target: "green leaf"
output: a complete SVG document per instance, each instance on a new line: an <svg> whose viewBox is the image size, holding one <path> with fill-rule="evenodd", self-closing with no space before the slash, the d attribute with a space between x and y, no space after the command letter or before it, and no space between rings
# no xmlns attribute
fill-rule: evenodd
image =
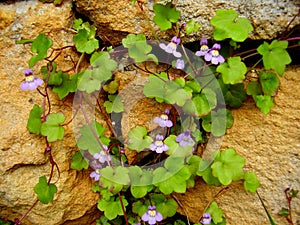
<svg viewBox="0 0 300 225"><path fill-rule="evenodd" d="M41 118L43 110L41 107L35 104L31 110L29 116L29 118L27 124L27 128L31 133L38 134L40 133L41 125L42 123Z"/></svg>
<svg viewBox="0 0 300 225"><path fill-rule="evenodd" d="M57 187L53 184L48 184L45 176L43 176L39 178L39 183L35 185L34 190L34 191L37 195L38 200L44 204L48 204L49 202L53 202L54 195L57 191Z"/></svg>
<svg viewBox="0 0 300 225"><path fill-rule="evenodd" d="M197 23L196 23L194 19L189 20L186 24L186 28L185 26L186 32L186 34L189 34L193 32L196 32L200 29L201 25Z"/></svg>
<svg viewBox="0 0 300 225"><path fill-rule="evenodd" d="M86 91L89 94L95 91L100 90L101 86L101 81L96 78L95 75L95 70L91 69L87 69L77 75L81 78L79 78L78 86L78 90L82 91Z"/></svg>
<svg viewBox="0 0 300 225"><path fill-rule="evenodd" d="M130 190L132 194L133 197L137 198L141 198L145 196L148 192L152 190L153 185L152 184L152 171L148 170L142 170L140 167L136 166L132 166L130 167L129 168L129 173L131 184Z"/></svg>
<svg viewBox="0 0 300 225"><path fill-rule="evenodd" d="M93 121L90 126L86 125L80 128L80 132L81 136L80 137L77 141L77 145L79 149L84 150L88 150L90 154L94 155L96 153L100 152L101 148L100 143L107 145L109 144L109 139L104 139L106 138L102 136L104 133L105 129L102 125L95 121Z"/></svg>
<svg viewBox="0 0 300 225"><path fill-rule="evenodd" d="M271 108L274 106L273 99L271 96L258 95L258 97L257 95L255 99L256 103L256 106L261 109L261 110L264 114L268 114L269 113Z"/></svg>
<svg viewBox="0 0 300 225"><path fill-rule="evenodd" d="M283 75L285 68L287 64L291 63L291 59L286 49L288 45L288 41L283 41L273 40L271 44L269 45L266 41L257 48L258 53L262 55L263 57L263 63L266 70L273 69L278 73L278 74Z"/></svg>
<svg viewBox="0 0 300 225"><path fill-rule="evenodd" d="M210 214L214 223L217 224L222 222L223 220L222 215L223 217L223 213L222 209L220 209L215 201L213 201L210 205L206 212Z"/></svg>
<svg viewBox="0 0 300 225"><path fill-rule="evenodd" d="M165 163L164 167L160 167L153 171L153 184L158 187L161 192L166 195L170 194L173 192L182 193L186 192L187 184L186 180L187 181L190 177L192 175L190 170L188 166L183 166L184 160L183 162L184 157L169 157L165 162Z"/></svg>
<svg viewBox="0 0 300 225"><path fill-rule="evenodd" d="M227 38L231 38L233 40L237 42L242 42L248 38L248 36L249 32L253 31L253 28L249 20L245 18L239 18L237 12L233 10L217 10L216 12L216 16L213 17L210 22L214 27L215 28L213 34L214 39L218 41L223 40Z"/></svg>
<svg viewBox="0 0 300 225"><path fill-rule="evenodd" d="M260 84L256 81L251 81L248 85L246 90L247 94L253 96L254 98L258 95L262 95L262 92Z"/></svg>
<svg viewBox="0 0 300 225"><path fill-rule="evenodd" d="M110 94L114 94L118 91L119 83L116 77L115 79L107 84L106 83L103 87L104 90Z"/></svg>
<svg viewBox="0 0 300 225"><path fill-rule="evenodd" d="M80 74L80 78L78 84L78 89L82 91L86 91L87 93L91 93L95 91L100 90L101 86L102 83L111 79L112 75L112 73L117 67L117 63L115 60L111 59L109 53L107 52L95 52L91 57L90 62L93 68L91 69L87 69L83 72Z"/></svg>
<svg viewBox="0 0 300 225"><path fill-rule="evenodd" d="M246 172L244 175L244 186L245 190L247 190L251 192L255 193L257 189L260 185L260 184L255 173L253 172Z"/></svg>
<svg viewBox="0 0 300 225"><path fill-rule="evenodd" d="M59 112L60 113L53 113L48 115L45 122L42 123L41 128L41 133L42 135L47 137L47 139L49 142L53 142L57 140L62 140L64 135L64 128L60 125L65 121L65 117L64 114Z"/></svg>
<svg viewBox="0 0 300 225"><path fill-rule="evenodd" d="M101 218L96 220L96 225L111 225L111 223L109 223L108 217L107 219L104 215L100 217Z"/></svg>
<svg viewBox="0 0 300 225"><path fill-rule="evenodd" d="M81 171L83 169L87 169L89 166L88 160L87 159L83 157L81 152L76 152L72 158L71 164L71 168L76 170Z"/></svg>
<svg viewBox="0 0 300 225"><path fill-rule="evenodd" d="M197 175L202 177L205 182L210 185L214 185L219 186L221 185L220 181L215 177L213 176L211 167L210 162L205 160L201 160L199 164L199 167L197 172L196 173Z"/></svg>
<svg viewBox="0 0 300 225"><path fill-rule="evenodd" d="M228 63L225 63L227 62L221 64L217 67L216 71L222 74L222 77L225 84L234 84L239 83L243 80L245 79L245 75L247 71L247 69L246 65L242 62L240 57L231 57L229 58L228 59Z"/></svg>
<svg viewBox="0 0 300 225"><path fill-rule="evenodd" d="M171 2L170 2L165 5L159 4L154 4L153 8L155 15L153 19L154 23L159 26L162 31L164 31L169 29L172 27L172 23L176 23L180 17L180 11L179 11L174 7L173 7Z"/></svg>
<svg viewBox="0 0 300 225"><path fill-rule="evenodd" d="M111 58L109 53L107 52L96 52L91 56L90 61L91 65L94 67L98 67L102 70L99 71L104 74L104 77L106 74L106 78L104 79L102 80L107 80L111 79L111 74L117 67L117 62ZM110 78L107 79L107 76L108 77Z"/></svg>
<svg viewBox="0 0 300 225"><path fill-rule="evenodd" d="M246 93L244 89L244 85L242 82L241 84L229 85L226 93L224 96L226 104L233 108L237 108L241 106L244 100L246 100Z"/></svg>
<svg viewBox="0 0 300 225"><path fill-rule="evenodd" d="M59 86L55 86L52 90L53 92L58 94L60 100L61 100L66 97L69 93L72 93L76 91L77 89L77 84L78 74L72 75L70 78L69 74L65 73L63 73L62 76L62 82Z"/></svg>
<svg viewBox="0 0 300 225"><path fill-rule="evenodd" d="M108 219L111 220L115 219L118 215L122 216L124 214L122 208L119 198L111 197L112 198L108 201L104 200L105 199L100 198L97 205L98 209L104 212L104 216ZM124 196L121 196L124 207L125 207L128 205L128 201L126 200Z"/></svg>
<svg viewBox="0 0 300 225"><path fill-rule="evenodd" d="M158 63L158 60L156 56L152 54L148 54L152 51L152 46L147 44L145 35L141 34L136 35L134 34L128 34L127 37L122 40L122 43L125 48L128 48L128 53L131 58L135 60L136 63L140 63L151 59L155 62Z"/></svg>
<svg viewBox="0 0 300 225"><path fill-rule="evenodd" d="M32 43L31 47L31 51L34 53L37 53L37 55L33 55L30 59L29 62L29 66L30 68L34 66L37 62L46 58L47 56L47 52L48 50L52 45L53 44L51 39L49 39L46 35L42 33L37 36Z"/></svg>
<svg viewBox="0 0 300 225"><path fill-rule="evenodd" d="M123 166L113 167L115 168L108 166L100 170L101 175L99 183L102 187L107 188L111 193L116 194L121 191L124 185L128 185L130 181L128 168L122 167Z"/></svg>
<svg viewBox="0 0 300 225"><path fill-rule="evenodd" d="M153 139L149 136L147 136L147 129L144 127L140 126L136 126L136 127L130 130L128 134L129 140L128 148L135 150L138 152L142 151L150 146L150 145L153 141Z"/></svg>
<svg viewBox="0 0 300 225"><path fill-rule="evenodd" d="M213 176L217 177L222 184L225 185L229 185L232 181L236 181L242 178L243 176L243 172L242 170L245 162L244 158L237 154L234 149L231 148L220 152L218 156L216 157L214 162L211 167Z"/></svg>
<svg viewBox="0 0 300 225"><path fill-rule="evenodd" d="M177 210L178 206L177 202L172 198L167 199L166 197L165 201L161 202L156 202L156 210L162 214L163 218L171 217L175 215ZM155 198L153 200L155 203Z"/></svg>
<svg viewBox="0 0 300 225"><path fill-rule="evenodd" d="M205 131L210 132L215 136L221 136L225 134L226 130L227 129L233 126L233 117L231 111L224 108L222 108L216 111L212 111L211 114L208 115L203 118L202 122L202 126Z"/></svg>
<svg viewBox="0 0 300 225"><path fill-rule="evenodd" d="M289 214L289 209L285 208L282 208L278 213L278 215L286 217L288 217L290 213Z"/></svg>
<svg viewBox="0 0 300 225"><path fill-rule="evenodd" d="M187 112L193 113L194 109L191 108L194 107L195 107L196 111L196 115L202 117L206 115L213 109L216 107L217 103L216 95L214 91L208 88L204 88L201 93L196 95L197 96L193 97L192 102L187 102L187 104L183 106L183 109L188 111Z"/></svg>
<svg viewBox="0 0 300 225"><path fill-rule="evenodd" d="M137 201L133 203L132 208L132 212L138 214L141 218L142 216L142 215L148 211L148 207L150 204L149 202L147 205L145 204L141 201Z"/></svg>
<svg viewBox="0 0 300 225"><path fill-rule="evenodd" d="M78 52L83 53L91 54L93 52L97 49L99 48L99 42L95 37L95 31L94 29L90 30L86 29L79 29L77 34L73 36L73 40L75 43L76 48Z"/></svg>
<svg viewBox="0 0 300 225"><path fill-rule="evenodd" d="M164 141L164 142L169 148L166 154L171 155L174 157L187 157L192 155L193 150L194 146L190 145L183 146L185 147L180 146L178 142L176 142L176 136L174 135L169 135Z"/></svg>
<svg viewBox="0 0 300 225"><path fill-rule="evenodd" d="M243 83L233 84L235 85L228 84L224 84L223 79L219 76L217 79L220 87L223 93L223 94L226 104L233 108L237 108L241 106L244 100L246 100L246 92L244 89L244 85Z"/></svg>
<svg viewBox="0 0 300 225"><path fill-rule="evenodd" d="M109 100L110 101L105 101L103 105L105 106L106 110L106 112L110 114L110 113L115 112L115 113L119 113L124 111L124 109L121 97L120 95L110 95L108 96Z"/></svg>
<svg viewBox="0 0 300 225"><path fill-rule="evenodd" d="M58 71L57 73L56 67L57 69L57 65L54 61L52 64L48 63L47 66L42 66L41 68L41 72L43 76L44 81L46 81L48 79L48 85L53 85L57 86L61 85L63 80L62 75L63 75L62 71ZM52 69L50 71L49 78L48 76L48 67Z"/></svg>
<svg viewBox="0 0 300 225"><path fill-rule="evenodd" d="M80 17L79 19L75 19L73 23L73 28L78 31L81 27L81 25L83 22L83 21Z"/></svg>
<svg viewBox="0 0 300 225"><path fill-rule="evenodd" d="M277 90L279 86L279 79L275 73L271 72L266 73L264 72L260 72L259 75L259 80L261 84L262 89L264 94L267 95L273 96L275 95Z"/></svg>
<svg viewBox="0 0 300 225"><path fill-rule="evenodd" d="M150 75L149 77L149 81L144 87L143 92L146 97L151 98L156 98L157 102L161 102L163 101L169 104L176 104L179 106L183 106L186 102L188 100L192 97L192 93L190 91L183 88L178 84L179 82L182 86L182 82L178 79L173 81L174 80L171 81L166 78L165 77L166 73L162 72L159 76Z"/></svg>

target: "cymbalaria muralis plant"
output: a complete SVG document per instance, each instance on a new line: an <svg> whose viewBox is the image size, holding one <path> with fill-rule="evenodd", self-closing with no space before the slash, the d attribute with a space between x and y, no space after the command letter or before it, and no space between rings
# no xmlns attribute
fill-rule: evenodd
<svg viewBox="0 0 300 225"><path fill-rule="evenodd" d="M190 224L188 216L185 222L177 217L176 211L180 204L173 194L186 192L195 185L195 177L201 177L205 184L219 186L221 191L210 201L205 209L199 209L199 219L195 224L226 224L226 218L215 200L222 192L226 191L232 182L242 181L246 190L255 193L260 184L255 173L244 171L245 159L232 148L206 152L204 148L211 136L220 137L233 125L233 116L230 109L240 107L247 95L252 97L257 107L266 115L274 105L279 82L278 76L282 76L291 59L287 51L289 40L274 40L270 43L265 42L251 52L235 53L247 38L253 28L248 19L242 18L233 10L218 10L210 22L214 29L212 41L200 36L199 50L195 52L186 49L180 38L198 31L201 26L193 21L180 21L180 11L171 3L165 4L154 4L154 24L162 31L172 31L174 35L168 40L147 41L144 34L130 34L122 40L122 47L113 48L109 46L100 47L96 34L96 28L80 19L75 20L73 25L74 37L74 46L63 46L54 49L52 40L42 33L33 40L19 40L19 44L29 44L33 54L29 61L29 68L24 71L25 77L20 86L22 90L37 90L44 100L42 105L34 105L30 112L27 127L32 134L43 136L46 144L44 154L49 154L52 167L49 177L41 176L38 183L34 188L37 198L32 207L20 218L16 219L16 224L21 224L22 219L26 216L38 201L46 204L53 201L57 188L52 179L55 168L59 172L59 166L52 155L52 143L64 139L65 126L71 123L75 125L76 143L78 150L71 160L71 168L80 171L88 168L94 183L92 190L99 193L98 209L103 212L103 216L97 220L97 224ZM153 116L148 125L137 125L129 130L128 134L121 134L116 127L125 125L121 122L127 103L115 72L122 72L131 66L139 73L146 75L141 98L150 98L156 106L162 108L160 115ZM56 59L63 51L70 48L75 49L81 56L68 73L58 70ZM49 95L50 90L62 101L68 96L73 97L73 118L68 118L61 112L54 112ZM251 68L244 63L245 59L255 55L261 58ZM254 71L258 76L246 83L248 73ZM222 44L230 43L231 53L222 50ZM31 70L38 71L37 62L45 63L35 75ZM85 67L81 64L84 59L89 60L89 66ZM133 152L136 157L128 159ZM101 123L100 117L105 118Z"/></svg>

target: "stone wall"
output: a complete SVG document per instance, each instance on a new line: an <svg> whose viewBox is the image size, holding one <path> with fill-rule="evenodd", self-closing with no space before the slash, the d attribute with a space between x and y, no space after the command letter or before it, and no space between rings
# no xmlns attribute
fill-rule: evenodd
<svg viewBox="0 0 300 225"><path fill-rule="evenodd" d="M249 18L255 30L250 35L250 39L271 39L276 37L285 31L286 27L293 18L298 12L299 8L296 1L280 0L281 1L273 0L251 0L247 1L235 0L227 1L229 0L178 0L176 6L181 12L180 24L181 24L193 19L202 26L198 32L182 38L184 42L189 42L198 40L202 37L211 37L213 27L210 25L209 21L215 14L218 9L235 9L241 17ZM145 33L150 40L156 37L164 39L169 39L176 34L160 32L157 27L151 28L154 24L152 21L154 15L153 10L153 6L154 2L168 2L166 1L142 1L142 9L136 4L128 4L129 0L119 0L117 5L114 0L103 1L100 5L98 0L75 0L76 10L85 15L99 28L98 33L104 40L108 38L113 43L120 43L121 39L129 33ZM299 17L291 23L290 28L300 23Z"/></svg>
<svg viewBox="0 0 300 225"><path fill-rule="evenodd" d="M66 2L60 7L56 7L52 4L46 4L36 1L21 1L14 4L0 4L1 37L0 46L1 50L0 75L1 82L0 87L0 128L0 217L12 220L21 216L34 202L36 198L33 188L38 182L38 178L44 175L48 177L50 172L51 166L48 159L49 155L44 153L45 140L29 133L26 128L29 112L35 103L40 104L42 100L36 91L20 91L20 83L23 79L23 70L28 68L28 61L31 57L30 50L22 45L16 45L15 41L22 38L29 39L35 38L38 34L43 32L53 36L55 47L72 45L72 35L60 28L71 28L73 15L71 2ZM87 224L99 217L96 207L97 200L99 196L91 191L92 181L89 177L89 172L76 172L70 168L70 160L76 150L72 127L68 126L66 130L66 139L62 142L57 142L52 145L54 159L60 168L60 179L55 171L53 181L57 185L58 191L54 199L54 203L45 205L39 202L25 219L23 224L68 224L67 221L73 221L72 224ZM71 110L52 96L52 100L54 103L53 112L62 111L71 119ZM35 74L40 75L39 66L33 68ZM65 61L64 69L69 68L73 64ZM72 105L72 100L65 102Z"/></svg>
<svg viewBox="0 0 300 225"><path fill-rule="evenodd" d="M23 78L23 70L28 67L28 61L31 56L30 50L21 45L16 45L14 41L24 38L28 39L36 37L40 33L45 32L53 38L56 46L72 45L72 35L67 31L71 27L74 15L71 1L65 1L60 7L56 7L52 4L44 4L35 0L17 2L10 4L0 3L0 59L0 126L0 217L11 219L22 216L35 200L34 186L38 181L39 176L48 175L51 167L47 157L44 153L44 140L32 135L27 131L26 126L29 112L34 103L39 103L40 98L36 92L25 92L20 90L19 85ZM295 189L300 189L299 179L300 121L300 68L290 68L281 81L280 89L275 99L276 105L268 115L263 115L254 105L253 101L248 101L239 109L233 111L235 123L225 136L222 144L223 148L232 147L246 158L246 168L257 173L262 186L258 190L278 224L287 224L284 220L275 215L282 207L286 207L283 190L289 186ZM98 195L91 192L92 181L89 177L89 171L79 172L70 169L70 159L76 150L72 126L66 128L66 137L63 142L58 142L53 145L53 155L60 169L60 178L55 174L53 179L59 189L52 204L44 205L39 202L26 218L23 224L91 224L100 216L96 208ZM125 0L113 5L111 0L96 6L94 1L82 1L76 0L77 10L86 14L99 28L100 35L116 33L122 35L129 33L148 32L147 28L141 28L135 27L144 21L144 16L136 5L125 7ZM256 195L244 192L239 184L234 184L231 189L218 199L218 203L223 210L229 224L268 224L266 215ZM260 28L260 17L254 17L256 11L261 11L268 19L264 29L259 28L252 38L274 38L278 32L282 32L284 27L295 12L295 6L292 1L263 1L266 8L268 3L275 5L269 14L254 5L256 1L247 1L248 7L242 7L240 12L253 14L252 21L256 20ZM203 207L203 202L208 201L216 189L204 189L199 180L194 188L184 195L177 195L178 200L184 205L191 220L196 220ZM201 1L178 1L178 5L183 9L183 15L195 15L195 18L210 18L217 5L221 8L227 4L238 4L237 1L218 1L220 4L205 3ZM70 109L51 96L55 103L53 110L57 111L61 110L70 118ZM299 198L294 201L295 217L300 218ZM102 16L98 21L93 18L95 6ZM71 67L72 63L64 60L64 69ZM203 34L209 35L209 31L203 26ZM193 14L189 12L193 6L197 13ZM34 68L34 74L39 74L38 66ZM273 20L273 25L269 27L269 20ZM120 11L125 12L125 17L121 16ZM91 12L84 11L84 7ZM255 11L249 10L252 6ZM117 35L116 42L120 41ZM184 210L178 209L183 214Z"/></svg>

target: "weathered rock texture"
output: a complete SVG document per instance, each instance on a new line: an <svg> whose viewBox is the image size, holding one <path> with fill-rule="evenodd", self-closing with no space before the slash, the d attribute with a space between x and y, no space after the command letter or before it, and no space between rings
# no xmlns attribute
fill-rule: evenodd
<svg viewBox="0 0 300 225"><path fill-rule="evenodd" d="M237 11L241 17L249 18L255 30L250 35L250 39L271 39L276 37L281 33L285 31L286 27L293 18L298 12L299 8L296 1L281 0L283 1L271 0L262 1L258 0L243 1L239 0L228 1L226 0L215 0L211 1L203 0L178 0L176 6L181 12L180 24L193 19L203 25L197 34L184 37L183 40L187 42L198 40L202 37L211 37L213 28L208 21L215 15L216 10L221 9L233 9ZM144 33L150 38L157 36L164 39L168 38L165 33L160 32L157 26L151 21L154 15L153 10L153 4L160 1L141 1L143 10L137 4L132 4L127 0L119 0L117 3L113 0L108 1L88 0L75 0L76 10L85 15L99 28L98 31L103 40L109 39L113 43L120 43L121 39L129 33ZM299 18L295 19L290 28L300 23ZM170 36L175 35L169 33Z"/></svg>
<svg viewBox="0 0 300 225"><path fill-rule="evenodd" d="M20 91L20 83L23 78L23 70L28 68L28 61L31 57L30 50L22 45L16 45L14 41L22 38L31 39L36 37L39 33L46 32L53 37L55 47L61 47L67 45L72 45L72 36L61 28L69 28L72 23L72 18L71 2L66 2L60 7L56 7L52 4L46 4L36 1L22 1L10 5L0 4L0 35L1 60L0 67L0 77L1 81L0 90L0 127L0 217L12 220L21 216L34 202L36 198L33 188L38 182L39 177L44 175L48 177L50 172L51 166L48 159L49 155L44 153L45 143L44 139L30 134L26 128L29 112L35 103L40 104L42 100L41 96L35 91ZM65 135L67 140L52 145L53 156L60 169L60 179L56 170L52 181L57 185L58 191L52 204L44 205L39 202L25 219L22 224L89 224L99 216L96 207L98 195L91 191L92 182L89 176L89 171L79 172L70 169L70 160L76 150L72 127L67 126ZM53 112L63 111L69 120L72 116L69 108L58 102L56 97L52 96ZM64 69L72 67L72 63L65 60ZM33 68L35 74L40 74L38 65ZM77 55L73 55L75 60Z"/></svg>
<svg viewBox="0 0 300 225"><path fill-rule="evenodd" d="M300 68L290 68L280 80L280 88L278 94L275 98L276 105L267 116L263 114L255 106L252 101L245 102L241 108L232 111L235 121L233 126L224 137L222 144L222 148L233 148L246 159L246 170L256 172L262 186L257 190L262 197L269 211L277 224L288 224L285 219L276 214L284 207L288 207L285 199L284 190L288 187L298 190L300 189L300 182L299 178L300 170L300 90ZM231 188L231 190L226 192L217 199L218 204L223 209L228 224L269 224L267 217L257 196L243 190L242 184L234 184ZM213 188L203 191L203 186L199 182L194 189L189 191L187 194L178 196L188 214L193 221L197 220L201 211L206 205L208 201L206 196L212 196L218 192L219 188ZM300 220L300 200L298 197L292 204L294 212L294 219ZM183 208L180 213L184 214Z"/></svg>

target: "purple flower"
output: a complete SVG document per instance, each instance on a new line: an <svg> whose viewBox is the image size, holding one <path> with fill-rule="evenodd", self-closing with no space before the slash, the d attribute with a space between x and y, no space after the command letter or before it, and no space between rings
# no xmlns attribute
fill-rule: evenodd
<svg viewBox="0 0 300 225"><path fill-rule="evenodd" d="M107 161L108 163L111 159L111 158L108 152L107 151L108 147L104 145L103 146L104 150L102 150L98 153L95 153L93 157L93 158L97 160L101 163L105 163Z"/></svg>
<svg viewBox="0 0 300 225"><path fill-rule="evenodd" d="M159 116L161 117L155 117L153 121L158 124L159 124L160 127L172 127L173 125L172 121L168 119L169 110L167 109L164 113Z"/></svg>
<svg viewBox="0 0 300 225"><path fill-rule="evenodd" d="M21 90L34 90L39 86L41 86L44 82L43 80L39 78L35 78L31 69L26 69L25 71L24 69L25 81L22 82L20 86Z"/></svg>
<svg viewBox="0 0 300 225"><path fill-rule="evenodd" d="M174 36L171 40L171 42L167 45L163 43L160 43L159 46L162 50L163 49L165 52L173 54L175 57L180 58L182 56L181 53L176 51L177 47L180 43L180 38L176 36Z"/></svg>
<svg viewBox="0 0 300 225"><path fill-rule="evenodd" d="M101 175L100 170L101 169L97 168L90 174L90 177L94 179L95 181L99 181Z"/></svg>
<svg viewBox="0 0 300 225"><path fill-rule="evenodd" d="M190 135L190 131L188 130L187 130L183 133L179 134L176 138L176 142L178 142L180 146L185 147L186 145L190 145L193 146L194 144L194 142Z"/></svg>
<svg viewBox="0 0 300 225"><path fill-rule="evenodd" d="M200 42L200 51L198 51L194 54L197 56L205 56L209 51L210 50L207 44L208 44L208 42L206 38L202 38Z"/></svg>
<svg viewBox="0 0 300 225"><path fill-rule="evenodd" d="M204 59L207 61L211 61L211 63L217 65L219 63L223 63L225 60L223 56L219 54L219 49L220 51L221 45L219 44L214 44L211 50L206 54L205 53Z"/></svg>
<svg viewBox="0 0 300 225"><path fill-rule="evenodd" d="M151 225L157 224L155 223L158 222L162 221L163 217L162 214L156 211L156 207L154 206L150 206L149 205L148 210L142 217L142 220L149 223Z"/></svg>
<svg viewBox="0 0 300 225"><path fill-rule="evenodd" d="M212 219L210 213L204 213L200 222L203 224L210 224Z"/></svg>
<svg viewBox="0 0 300 225"><path fill-rule="evenodd" d="M164 139L163 135L157 134L159 135L156 135L155 141L149 146L150 150L155 151L158 153L161 153L168 150L169 149L167 145L165 143L164 145L163 139Z"/></svg>
<svg viewBox="0 0 300 225"><path fill-rule="evenodd" d="M177 59L176 64L175 62L175 67L176 69L180 69L180 70L184 69L185 65L184 60L181 59Z"/></svg>

